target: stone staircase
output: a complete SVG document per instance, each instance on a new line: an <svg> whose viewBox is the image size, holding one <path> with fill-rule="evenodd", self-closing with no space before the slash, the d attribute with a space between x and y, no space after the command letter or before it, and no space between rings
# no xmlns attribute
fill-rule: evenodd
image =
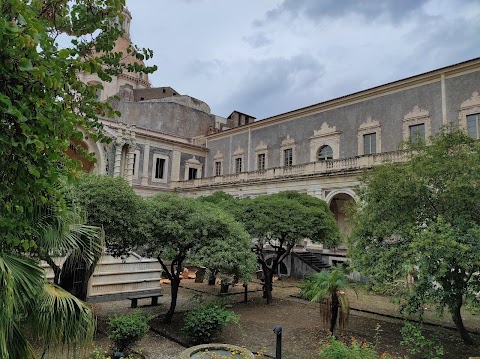
<svg viewBox="0 0 480 359"><path fill-rule="evenodd" d="M300 251L291 253L299 258L313 269L318 272L328 269L331 267L328 263L323 260L321 254L307 251Z"/></svg>

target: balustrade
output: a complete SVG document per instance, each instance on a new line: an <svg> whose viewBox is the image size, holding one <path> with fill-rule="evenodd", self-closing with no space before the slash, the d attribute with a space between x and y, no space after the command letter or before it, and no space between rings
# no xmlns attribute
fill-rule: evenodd
<svg viewBox="0 0 480 359"><path fill-rule="evenodd" d="M404 151L389 152L348 158L321 161L284 167L278 167L262 170L230 174L222 176L210 177L186 181L175 182L175 186L181 188L191 188L212 185L212 184L231 183L246 181L264 180L268 179L279 178L286 176L297 176L326 173L332 171L359 169L369 167L387 162L405 162L408 158L408 152Z"/></svg>

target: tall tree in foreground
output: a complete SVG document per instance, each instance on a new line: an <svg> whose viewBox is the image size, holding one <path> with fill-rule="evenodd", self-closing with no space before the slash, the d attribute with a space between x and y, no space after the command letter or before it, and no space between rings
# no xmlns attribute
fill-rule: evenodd
<svg viewBox="0 0 480 359"><path fill-rule="evenodd" d="M468 344L474 343L462 322L461 309L467 298L476 300L474 296L480 289L480 143L458 130L449 131L445 129L431 140L431 146L416 146L410 161L400 165L389 164L377 167L363 176L359 194L361 201L354 219L354 225L349 244L349 254L355 267L376 282L387 283L406 277L405 268L415 268L418 278L405 294L407 309L421 314L426 302L435 302L439 311L448 310L464 342Z"/></svg>
<svg viewBox="0 0 480 359"><path fill-rule="evenodd" d="M68 158L66 151L71 141L83 139L83 133L95 140L108 140L102 135L99 117L112 117L116 114L108 103L98 103L96 93L97 89L79 81L76 74L80 71L97 75L106 82L124 70L153 72L138 65L120 64L121 54L110 53L121 31L118 20L124 7L124 0L78 0L74 1L42 0L2 0L0 6L0 228L0 358L32 358L33 354L27 340L21 333L26 320L34 326L33 334L41 334L45 346L56 344L73 347L91 331L93 320L91 311L83 303L57 287L45 283L44 273L32 259L33 253L42 251L35 239L33 218L34 210L45 205L57 208L62 200L59 189L64 180L73 179L79 167L78 161ZM71 38L71 45L60 47L55 40L65 34ZM151 56L151 51L135 52L138 59ZM77 149L91 159L79 145Z"/></svg>
<svg viewBox="0 0 480 359"><path fill-rule="evenodd" d="M306 239L329 246L338 244L340 237L338 227L333 216L325 202L317 198L304 194L292 191L280 192L282 193L261 196L251 199L228 199L228 196L215 196L214 198L226 198L218 202L220 206L230 212L245 225L246 230L255 241L253 250L257 258L257 263L261 265L265 280L265 296L269 304L272 299L272 288L273 276L277 271L278 265L288 256L295 245ZM266 246L273 250L273 256L270 263L265 251ZM209 201L209 197L202 199Z"/></svg>
<svg viewBox="0 0 480 359"><path fill-rule="evenodd" d="M196 255L197 263L202 264L202 259L209 255L220 255L211 251L221 251L227 259L232 252L236 252L235 266L230 269L237 272L242 277L248 276L248 271L253 270L250 250L251 246L250 238L240 223L236 222L232 216L214 205L193 199L170 194L160 194L145 201L148 213L145 218L145 222L149 228L148 233L144 246L147 255L157 258L171 282L171 305L165 317L165 323L171 322L175 310L183 266L190 255ZM169 260L171 261L170 266L165 263Z"/></svg>

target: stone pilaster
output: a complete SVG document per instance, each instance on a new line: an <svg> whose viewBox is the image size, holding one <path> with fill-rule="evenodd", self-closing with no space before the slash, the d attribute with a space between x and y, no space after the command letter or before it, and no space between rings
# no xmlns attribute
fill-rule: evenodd
<svg viewBox="0 0 480 359"><path fill-rule="evenodd" d="M141 179L141 185L143 186L147 186L148 184L148 175L149 161L150 145L148 144L146 144L144 148L143 167Z"/></svg>
<svg viewBox="0 0 480 359"><path fill-rule="evenodd" d="M122 149L124 144L122 143L118 143L117 141L116 145L115 154L114 168L114 172L113 176L115 177L119 177L121 173L121 165Z"/></svg>
<svg viewBox="0 0 480 359"><path fill-rule="evenodd" d="M181 152L175 149L173 150L172 159L172 160L171 181L179 181L180 179L180 168L181 156Z"/></svg>

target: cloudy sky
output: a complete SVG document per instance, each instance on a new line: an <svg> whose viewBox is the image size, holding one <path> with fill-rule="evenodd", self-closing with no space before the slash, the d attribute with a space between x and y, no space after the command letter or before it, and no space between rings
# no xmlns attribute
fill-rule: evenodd
<svg viewBox="0 0 480 359"><path fill-rule="evenodd" d="M154 50L153 64L158 66L158 71L150 77L153 86L171 86L181 94L187 94L206 102L216 115L227 116L235 109L261 119L306 106L480 56L480 0L169 0L126 0L132 14L131 37L136 44Z"/></svg>

